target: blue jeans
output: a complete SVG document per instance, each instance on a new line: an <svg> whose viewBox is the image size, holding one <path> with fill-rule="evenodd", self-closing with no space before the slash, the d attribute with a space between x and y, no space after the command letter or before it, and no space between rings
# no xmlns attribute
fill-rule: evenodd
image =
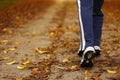
<svg viewBox="0 0 120 80"><path fill-rule="evenodd" d="M100 42L102 30L103 20L103 14L101 10L104 0L77 0L79 13L79 17L81 32L81 41L80 50L83 51L85 50L85 48L90 46L92 47L96 46L100 46Z"/></svg>

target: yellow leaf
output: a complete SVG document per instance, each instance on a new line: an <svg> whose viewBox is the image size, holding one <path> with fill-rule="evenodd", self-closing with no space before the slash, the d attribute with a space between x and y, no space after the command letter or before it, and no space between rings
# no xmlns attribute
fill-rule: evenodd
<svg viewBox="0 0 120 80"><path fill-rule="evenodd" d="M86 75L91 73L90 72L89 70L85 70L85 73Z"/></svg>
<svg viewBox="0 0 120 80"><path fill-rule="evenodd" d="M16 61L14 60L12 61L7 63L7 65L11 65L16 63Z"/></svg>
<svg viewBox="0 0 120 80"><path fill-rule="evenodd" d="M89 78L90 77L86 76L85 75L84 80L89 80Z"/></svg>
<svg viewBox="0 0 120 80"><path fill-rule="evenodd" d="M117 71L115 70L107 70L108 73L113 74L117 73Z"/></svg>
<svg viewBox="0 0 120 80"><path fill-rule="evenodd" d="M118 29L118 32L120 32L120 29Z"/></svg>
<svg viewBox="0 0 120 80"><path fill-rule="evenodd" d="M107 56L112 57L117 55L113 53L111 53Z"/></svg>
<svg viewBox="0 0 120 80"><path fill-rule="evenodd" d="M50 32L50 34L52 37L55 33L54 32Z"/></svg>
<svg viewBox="0 0 120 80"><path fill-rule="evenodd" d="M47 53L49 51L39 50L39 48L34 49L37 51L35 52L38 52L40 54Z"/></svg>
<svg viewBox="0 0 120 80"><path fill-rule="evenodd" d="M70 62L68 58L66 59L65 59L61 62L66 63Z"/></svg>
<svg viewBox="0 0 120 80"><path fill-rule="evenodd" d="M15 44L18 45L21 43L18 41L16 41Z"/></svg>
<svg viewBox="0 0 120 80"><path fill-rule="evenodd" d="M38 70L38 68L34 68L31 70L36 71Z"/></svg>
<svg viewBox="0 0 120 80"><path fill-rule="evenodd" d="M9 30L7 28L3 28L3 29L1 30L5 32Z"/></svg>
<svg viewBox="0 0 120 80"><path fill-rule="evenodd" d="M48 65L45 69L46 73L50 72L49 71L49 69Z"/></svg>
<svg viewBox="0 0 120 80"><path fill-rule="evenodd" d="M9 57L3 57L4 60L9 59Z"/></svg>
<svg viewBox="0 0 120 80"><path fill-rule="evenodd" d="M17 69L22 70L26 68L26 65L21 65L23 66L17 66Z"/></svg>
<svg viewBox="0 0 120 80"><path fill-rule="evenodd" d="M29 62L31 61L26 61L21 64L25 65L31 63Z"/></svg>
<svg viewBox="0 0 120 80"><path fill-rule="evenodd" d="M13 51L17 48L13 47L8 49L9 51Z"/></svg>
<svg viewBox="0 0 120 80"><path fill-rule="evenodd" d="M58 53L58 51L56 50L54 50L53 53Z"/></svg>
<svg viewBox="0 0 120 80"><path fill-rule="evenodd" d="M2 52L5 53L5 54L9 52L5 50Z"/></svg>
<svg viewBox="0 0 120 80"><path fill-rule="evenodd" d="M1 40L0 43L5 44L6 44L10 41L6 40Z"/></svg>
<svg viewBox="0 0 120 80"><path fill-rule="evenodd" d="M78 65L73 65L75 66L71 66L70 69L72 70L76 70L77 66Z"/></svg>
<svg viewBox="0 0 120 80"><path fill-rule="evenodd" d="M33 35L32 40L36 40L36 37L34 36Z"/></svg>

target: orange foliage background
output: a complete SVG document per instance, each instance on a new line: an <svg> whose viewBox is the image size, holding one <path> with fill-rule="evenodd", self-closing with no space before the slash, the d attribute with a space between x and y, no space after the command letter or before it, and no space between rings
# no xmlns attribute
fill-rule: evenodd
<svg viewBox="0 0 120 80"><path fill-rule="evenodd" d="M43 11L46 11L44 10L55 2L51 0L20 0L18 4L15 6L8 6L10 7L0 9L0 29L4 28L5 27L17 27L21 24L22 24L28 20L28 19L32 19L34 16L34 15Z"/></svg>

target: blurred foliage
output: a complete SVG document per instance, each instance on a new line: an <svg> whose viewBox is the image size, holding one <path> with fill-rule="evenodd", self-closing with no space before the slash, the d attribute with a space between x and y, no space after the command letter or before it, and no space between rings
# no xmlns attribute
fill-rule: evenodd
<svg viewBox="0 0 120 80"><path fill-rule="evenodd" d="M20 1L18 0L0 0L0 8L1 8L7 7L15 5Z"/></svg>

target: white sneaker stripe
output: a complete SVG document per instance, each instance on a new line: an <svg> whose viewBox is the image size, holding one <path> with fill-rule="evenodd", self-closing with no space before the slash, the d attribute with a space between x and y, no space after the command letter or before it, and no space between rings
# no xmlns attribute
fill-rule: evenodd
<svg viewBox="0 0 120 80"><path fill-rule="evenodd" d="M76 0L78 1L79 14L79 20L81 27L81 34L82 42L81 40L82 44L81 42L82 46L79 47L82 49L79 49L83 51L85 48L85 43L86 45L84 33L82 18L81 15L81 5L79 4L81 4L80 0Z"/></svg>

